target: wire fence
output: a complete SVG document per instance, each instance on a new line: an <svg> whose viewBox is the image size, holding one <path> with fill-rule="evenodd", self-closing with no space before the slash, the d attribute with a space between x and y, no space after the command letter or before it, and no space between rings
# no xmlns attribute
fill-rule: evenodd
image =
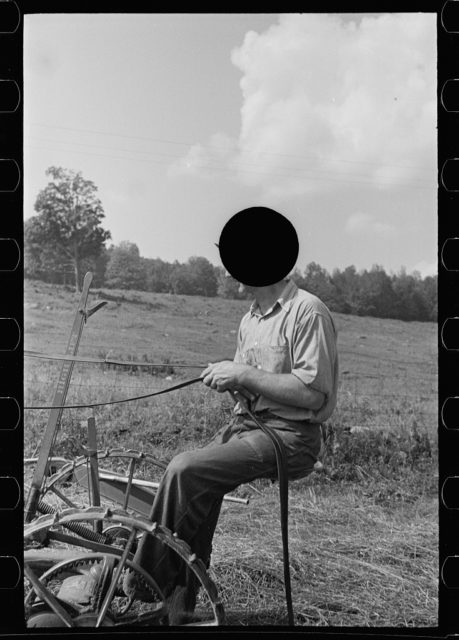
<svg viewBox="0 0 459 640"><path fill-rule="evenodd" d="M371 373L360 373L344 370L340 377L337 407L331 419L333 423L343 426L366 426L374 428L420 427L432 430L436 429L438 418L437 375L433 367L428 368L428 375L413 376L413 363L409 362L403 367L397 360L397 371L392 366L390 377L381 359L378 369ZM188 378L197 377L200 372L198 367L186 372L174 367L174 363L165 363L161 366L150 366L146 363L117 365L76 362L65 404L89 404L97 402L111 402L164 389ZM51 403L62 362L26 357L24 379L25 405L47 405ZM194 400L196 392L184 389L178 392L185 397L191 393ZM135 412L135 403L130 403L129 413ZM213 393L202 385L202 394ZM150 400L152 412L158 399ZM160 396L171 402L171 396ZM202 410L206 411L206 405L203 401Z"/></svg>

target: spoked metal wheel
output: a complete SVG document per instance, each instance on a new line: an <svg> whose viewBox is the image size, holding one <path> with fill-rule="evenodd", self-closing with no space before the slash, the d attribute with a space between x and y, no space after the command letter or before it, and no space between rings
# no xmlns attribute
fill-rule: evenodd
<svg viewBox="0 0 459 640"><path fill-rule="evenodd" d="M51 515L41 516L25 527L26 550L24 560L24 570L26 581L25 609L28 627L67 627L138 626L167 624L168 605L164 594L152 576L134 562L132 552L139 538L146 532L179 557L193 573L201 587L194 621L185 626L215 626L223 623L224 612L215 584L210 578L202 561L193 554L188 544L179 539L166 528L143 517L134 517L122 510L100 508L68 509ZM128 533L127 538L113 546L91 543L77 536L66 536L64 545L59 531L69 525L86 526L102 522L105 530L111 526L121 527ZM127 571L133 572L144 590L151 594L151 602L143 603L128 596L123 590L123 580ZM37 548L38 541L46 541L47 547ZM52 539L61 541L56 546L50 547ZM47 563L53 563L51 567L46 568ZM96 548L85 552L91 546Z"/></svg>
<svg viewBox="0 0 459 640"><path fill-rule="evenodd" d="M39 513L46 514L69 507L82 509L89 505L119 507L134 514L147 516L154 497L157 485L167 465L151 455L140 451L115 448L97 451L96 456L84 455L69 462L57 457L50 465L51 474L44 478L41 491L41 500L38 506ZM31 480L35 459L25 460L25 475L24 482L26 489Z"/></svg>

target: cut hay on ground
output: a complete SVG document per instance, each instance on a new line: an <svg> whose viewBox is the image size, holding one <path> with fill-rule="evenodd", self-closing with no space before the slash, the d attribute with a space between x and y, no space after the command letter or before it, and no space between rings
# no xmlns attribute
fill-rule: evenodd
<svg viewBox="0 0 459 640"><path fill-rule="evenodd" d="M307 495L291 492L289 528L293 604L296 624L304 625L363 626L437 626L437 527L433 513L410 512L404 518L392 517L388 510L350 492L343 494L339 503L308 490ZM228 623L248 625L287 624L283 579L282 546L279 521L277 487L267 487L262 496L254 494L248 507L225 506L214 538L213 575L220 588L227 609Z"/></svg>

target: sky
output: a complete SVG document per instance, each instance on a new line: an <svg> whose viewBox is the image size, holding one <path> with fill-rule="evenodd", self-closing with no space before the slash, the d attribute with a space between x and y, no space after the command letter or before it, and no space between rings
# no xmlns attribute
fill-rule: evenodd
<svg viewBox="0 0 459 640"><path fill-rule="evenodd" d="M46 14L24 15L24 218L35 215L34 204L39 191L47 185L46 168L56 165L77 171L96 184L105 214L103 227L110 230L115 246L124 240L137 245L143 257L183 262L192 256L204 256L216 265L221 264L216 244L225 222L236 212L249 206L268 206L284 214L296 226L300 247L297 267L302 271L313 260L330 271L352 265L367 270L377 263L390 272L418 270L423 277L437 272L436 17L434 13L342 14L151 14Z"/></svg>

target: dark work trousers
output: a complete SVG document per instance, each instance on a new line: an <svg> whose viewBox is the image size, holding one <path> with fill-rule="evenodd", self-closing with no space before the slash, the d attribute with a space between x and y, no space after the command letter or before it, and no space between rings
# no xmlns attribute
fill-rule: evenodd
<svg viewBox="0 0 459 640"><path fill-rule="evenodd" d="M223 496L240 485L261 477L277 479L277 468L274 446L270 439L253 421L242 416L236 416L204 447L181 453L175 456L167 467L154 500L151 519L168 528L189 544L193 552L209 566L212 547L212 540L221 508ZM303 477L311 472L320 449L321 439L320 424L283 420L265 411L258 416L267 425L276 429L284 444L288 460L288 474L291 479ZM150 573L167 596L177 584L196 589L195 577L177 555L151 536L145 533L133 559Z"/></svg>

